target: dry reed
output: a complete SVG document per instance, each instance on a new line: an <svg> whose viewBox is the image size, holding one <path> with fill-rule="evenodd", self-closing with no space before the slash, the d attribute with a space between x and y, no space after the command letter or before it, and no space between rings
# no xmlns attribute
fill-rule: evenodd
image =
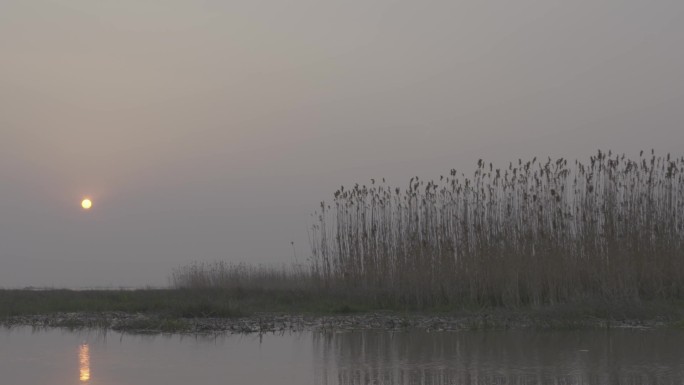
<svg viewBox="0 0 684 385"><path fill-rule="evenodd" d="M399 189L382 183L337 190L331 204L321 203L311 235L312 243L311 278L318 288L370 298L376 303L424 307L457 304L518 306L528 304L550 304L591 299L628 300L684 298L684 159L641 154L636 160L600 151L585 164L577 161L569 165L565 159L511 163L502 170L480 160L472 178L453 170L437 182L411 178L407 189Z"/></svg>
<svg viewBox="0 0 684 385"><path fill-rule="evenodd" d="M296 264L279 266L261 265L253 265L242 263L232 263L221 261L214 262L197 262L174 269L170 277L171 286L182 289L241 289L250 290L254 289L265 290L294 290L307 289L311 287L311 269Z"/></svg>

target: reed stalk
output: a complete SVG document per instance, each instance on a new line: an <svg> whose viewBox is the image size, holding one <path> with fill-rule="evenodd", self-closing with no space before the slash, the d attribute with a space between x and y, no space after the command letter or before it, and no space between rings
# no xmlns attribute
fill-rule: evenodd
<svg viewBox="0 0 684 385"><path fill-rule="evenodd" d="M629 300L684 298L684 158L640 154L638 160L600 151L585 163L556 159L521 161L499 169L480 160L472 176L468 177L454 170L437 181L425 181L415 176L404 189L382 183L338 189L331 203L322 202L314 217L318 220L312 227L312 253L310 276L320 287L370 298L375 302L423 307L456 304L515 306L530 304L552 304L590 299Z"/></svg>

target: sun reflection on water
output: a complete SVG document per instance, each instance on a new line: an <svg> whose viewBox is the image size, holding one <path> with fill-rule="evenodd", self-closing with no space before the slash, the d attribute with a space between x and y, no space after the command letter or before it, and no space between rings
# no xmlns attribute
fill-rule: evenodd
<svg viewBox="0 0 684 385"><path fill-rule="evenodd" d="M80 381L85 383L90 380L90 359L89 348L88 344L85 343L79 346L79 352L80 373L79 377Z"/></svg>

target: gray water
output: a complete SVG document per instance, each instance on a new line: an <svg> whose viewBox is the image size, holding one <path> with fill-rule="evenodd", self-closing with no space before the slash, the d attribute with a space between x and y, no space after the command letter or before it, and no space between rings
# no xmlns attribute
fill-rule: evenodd
<svg viewBox="0 0 684 385"><path fill-rule="evenodd" d="M672 384L684 384L684 332L672 330L644 331L635 330L534 332L530 331L478 332L398 332L366 331L335 333L308 332L292 334L240 335L206 337L184 336L138 336L92 331L71 332L56 329L36 331L29 328L0 329L0 385L74 385L279 384Z"/></svg>

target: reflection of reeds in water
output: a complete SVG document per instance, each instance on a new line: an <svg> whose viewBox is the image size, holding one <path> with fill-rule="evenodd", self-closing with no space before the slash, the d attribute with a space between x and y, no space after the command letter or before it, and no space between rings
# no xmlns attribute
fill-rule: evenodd
<svg viewBox="0 0 684 385"><path fill-rule="evenodd" d="M421 306L461 303L488 305L550 304L588 298L623 299L684 298L684 158L645 156L632 160L622 155L599 152L586 164L578 162L569 164L565 159L511 163L502 169L481 161L471 178L453 171L438 182L412 178L404 191L381 183L338 190L331 205L322 202L313 231L313 276L320 278L321 285L333 290L370 297L379 303Z"/></svg>
<svg viewBox="0 0 684 385"><path fill-rule="evenodd" d="M90 380L90 360L89 345L84 343L84 344L80 345L79 350L79 367L80 371L79 376L80 381L86 383Z"/></svg>
<svg viewBox="0 0 684 385"><path fill-rule="evenodd" d="M502 384L658 384L682 383L684 379L684 366L681 360L684 350L683 344L672 343L672 337L684 339L684 334L670 332L594 331L538 333L521 331L470 333L429 333L425 332L393 333L370 331L344 333L320 333L314 335L314 355L324 360L317 367L327 369L317 373L317 383L349 385L392 384L402 385L417 384L439 385Z"/></svg>

